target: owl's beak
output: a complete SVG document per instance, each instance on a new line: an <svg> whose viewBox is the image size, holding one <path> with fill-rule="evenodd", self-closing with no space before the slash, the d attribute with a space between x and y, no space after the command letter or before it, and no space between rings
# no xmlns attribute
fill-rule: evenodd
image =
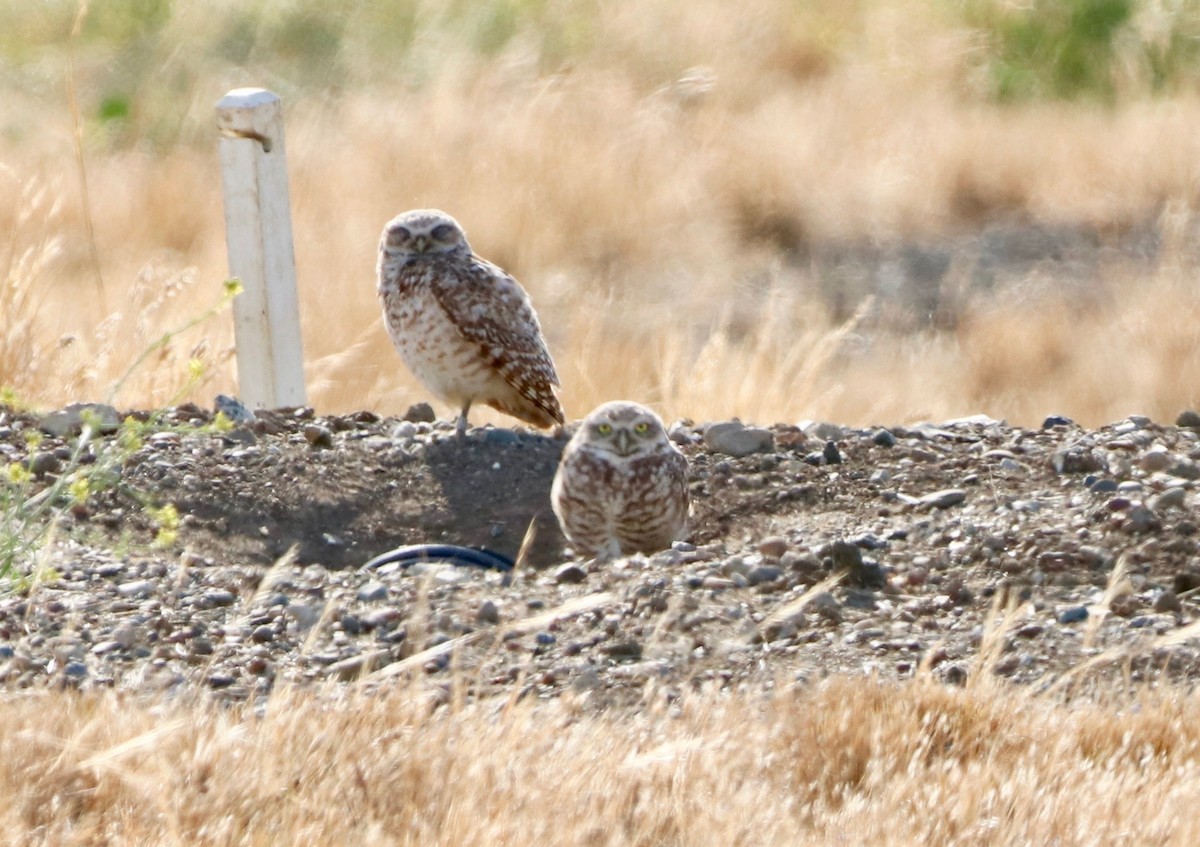
<svg viewBox="0 0 1200 847"><path fill-rule="evenodd" d="M634 447L631 434L625 430L619 430L613 437L613 441L617 454L623 456L627 456L632 454Z"/></svg>
<svg viewBox="0 0 1200 847"><path fill-rule="evenodd" d="M429 245L429 240L427 236L423 235L418 235L413 238L412 244L415 252L422 253L426 252Z"/></svg>

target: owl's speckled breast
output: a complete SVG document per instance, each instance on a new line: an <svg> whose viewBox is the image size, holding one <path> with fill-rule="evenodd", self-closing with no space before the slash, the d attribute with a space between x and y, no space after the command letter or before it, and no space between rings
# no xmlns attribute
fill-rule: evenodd
<svg viewBox="0 0 1200 847"><path fill-rule="evenodd" d="M421 280L419 271L397 285L381 287L380 295L388 332L405 365L440 399L456 407L468 399L488 400L507 398L512 392L511 386L490 367L478 345L465 338L438 302L426 280Z"/></svg>

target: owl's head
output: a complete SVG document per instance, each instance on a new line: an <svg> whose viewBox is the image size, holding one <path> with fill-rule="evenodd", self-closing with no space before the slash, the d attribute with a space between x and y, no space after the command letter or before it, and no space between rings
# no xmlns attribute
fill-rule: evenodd
<svg viewBox="0 0 1200 847"><path fill-rule="evenodd" d="M463 230L454 218L442 211L429 209L407 211L397 216L386 224L381 241L380 253L390 259L404 261L415 257L443 254L459 254L468 255L472 252Z"/></svg>
<svg viewBox="0 0 1200 847"><path fill-rule="evenodd" d="M656 413L644 406L630 401L612 401L597 407L585 418L576 437L590 448L625 458L656 451L664 444L669 444L663 423Z"/></svg>

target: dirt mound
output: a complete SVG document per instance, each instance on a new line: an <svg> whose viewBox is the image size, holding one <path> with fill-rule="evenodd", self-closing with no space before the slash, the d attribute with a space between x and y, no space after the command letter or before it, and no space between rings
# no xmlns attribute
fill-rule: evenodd
<svg viewBox="0 0 1200 847"><path fill-rule="evenodd" d="M47 418L0 410L0 452L10 468L8 490L34 503L48 491L67 505L71 476L90 468L94 491L69 508L42 560L55 568L27 591L0 599L0 678L13 685L203 686L235 697L265 694L277 682L470 669L481 695L520 684L527 693L590 692L595 703L636 702L652 686L762 684L841 671L909 677L923 666L953 683L980 672L1028 682L1051 679L1105 650L1128 677L1200 674L1200 656L1186 638L1197 615L1200 539L1195 500L1200 454L1194 415L1167 426L1136 417L1093 431L1056 418L1029 430L980 417L929 425L858 430L829 425L673 425L671 434L689 456L694 509L691 540L663 552L600 565L568 562L547 496L564 438L488 427L456 439L450 426L374 416L317 417L307 410L263 414L255 423L230 429L196 407L179 407L117 427L78 450L69 428L41 435ZM443 565L361 571L360 564L398 545L429 542L483 546L515 557L531 521L538 529L527 557L512 574ZM998 599L1017 610L1001 630L986 621ZM169 502L179 517L172 523L160 507Z"/></svg>

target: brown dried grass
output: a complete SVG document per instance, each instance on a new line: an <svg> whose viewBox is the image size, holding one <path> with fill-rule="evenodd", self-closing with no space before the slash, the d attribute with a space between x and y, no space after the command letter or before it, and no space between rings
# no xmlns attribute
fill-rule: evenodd
<svg viewBox="0 0 1200 847"><path fill-rule="evenodd" d="M385 82L340 95L289 99L288 142L310 399L323 412L368 407L392 413L427 395L402 369L381 328L373 288L374 248L382 223L400 209L434 204L459 216L478 251L516 273L533 295L564 379L566 407L577 418L602 400L625 397L652 402L670 417L892 422L981 411L1027 423L1053 411L1096 424L1136 411L1163 419L1196 402L1194 243L1200 100L1187 95L1102 109L1081 105L994 107L972 92L972 34L949 27L922 3L818 4L794 17L773 0L760 0L733 26L713 3L655 5L634 16L615 6L593 10L597 31L567 71L546 72L544 53L517 44L487 59L449 41L429 45L429 79L408 88ZM226 265L215 139L162 151L85 143L91 217L81 203L67 105L50 101L39 106L37 140L2 141L6 181L20 201L0 208L0 229L14 232L2 294L7 338L0 340L0 381L37 406L97 397L150 340L217 300ZM1181 236L1158 268L1113 271L1088 304L1005 296L968 303L957 330L899 335L833 317L810 272L787 251L829 241L942 237L994 218L1084 223L1110 232L1160 219ZM187 386L186 361L199 352L209 379L187 390L201 402L235 389L227 316L168 348L161 367L135 376L117 400L127 405L161 405ZM214 73L210 90L193 92L180 119L200 127L229 77ZM96 272L107 284L113 315L99 314ZM658 32L668 18L681 35L664 48ZM208 20L185 10L176 26L204 28ZM94 224L99 270L91 254L88 222Z"/></svg>
<svg viewBox="0 0 1200 847"><path fill-rule="evenodd" d="M671 705L653 692L638 713L591 714L571 695L554 702L451 703L436 710L422 685L392 688L374 695L278 691L263 710L141 700L128 695L39 693L9 698L0 706L0 824L13 844L455 844L528 843L574 845L869 843L930 845L1196 843L1200 826L1187 810L1200 792L1200 721L1195 698L1176 691L1143 695L1119 707L1058 703L1006 688L951 688L924 679L903 685L837 678L771 696L695 694Z"/></svg>

